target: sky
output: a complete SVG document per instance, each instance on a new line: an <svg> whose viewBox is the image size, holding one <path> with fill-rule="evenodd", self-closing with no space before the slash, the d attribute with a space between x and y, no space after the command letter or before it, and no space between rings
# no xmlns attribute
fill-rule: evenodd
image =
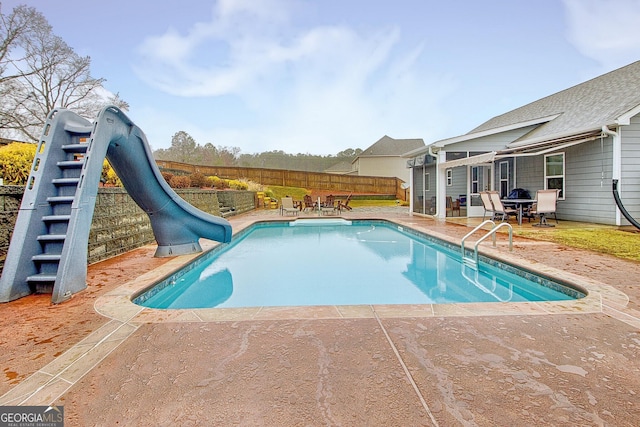
<svg viewBox="0 0 640 427"><path fill-rule="evenodd" d="M91 57L91 76L106 79L105 88L130 103L129 118L144 131L152 149L170 148L172 135L184 130L200 144L240 148L242 154L279 150L289 153L334 154L349 148L365 149L385 135L395 138L421 138L427 143L464 134L491 118L640 59L640 0L390 0L181 0L111 0L104 2L80 0L0 0L4 14L20 3L34 7L43 14L58 35L80 55Z"/></svg>

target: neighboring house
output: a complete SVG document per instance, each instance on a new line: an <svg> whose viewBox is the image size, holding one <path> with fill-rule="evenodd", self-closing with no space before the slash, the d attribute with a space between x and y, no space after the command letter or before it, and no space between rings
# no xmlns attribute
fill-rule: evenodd
<svg viewBox="0 0 640 427"><path fill-rule="evenodd" d="M352 163L352 170L357 171L357 175L364 176L396 177L406 182L408 174L406 167L406 159L402 156L408 152L425 147L425 142L421 139L394 139L386 135L375 143L363 151Z"/></svg>
<svg viewBox="0 0 640 427"><path fill-rule="evenodd" d="M323 171L324 173L328 173L341 175L345 175L357 172L353 170L351 162L347 161L342 161L338 163Z"/></svg>
<svg viewBox="0 0 640 427"><path fill-rule="evenodd" d="M467 216L482 216L484 210L478 195L481 190L496 189L504 197L514 188L527 188L533 197L538 189L559 189L557 215L559 219L616 225L628 224L615 202L612 191L612 181L619 180L618 190L625 209L636 219L640 216L640 60L626 66L493 118L466 134L435 142L426 147L406 154L407 165L411 170L411 213L429 213L430 202L435 202L434 210L437 217L444 218L446 214L445 196L455 198L466 197Z"/></svg>

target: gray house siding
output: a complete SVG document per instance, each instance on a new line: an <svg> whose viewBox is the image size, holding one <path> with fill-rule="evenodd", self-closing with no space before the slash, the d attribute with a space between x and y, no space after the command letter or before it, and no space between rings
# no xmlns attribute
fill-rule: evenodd
<svg viewBox="0 0 640 427"><path fill-rule="evenodd" d="M549 154L564 153L565 157L565 198L557 202L557 215L559 219L608 224L615 224L615 206L611 191L612 161L612 138L605 138L602 147L599 139L581 144ZM544 155L527 157L520 157L516 159L517 175L516 187L528 189L534 198L537 190L544 189Z"/></svg>
<svg viewBox="0 0 640 427"><path fill-rule="evenodd" d="M611 190L612 166L612 138L605 138L602 144L599 139L568 148L565 152L565 200L558 201L558 217L570 220L615 225L615 204Z"/></svg>
<svg viewBox="0 0 640 427"><path fill-rule="evenodd" d="M532 197L535 197L535 192L539 189L543 188L544 184L544 177L543 172L544 164L544 160L543 156L535 156L533 157L525 157L515 158L516 178L515 187L529 190Z"/></svg>
<svg viewBox="0 0 640 427"><path fill-rule="evenodd" d="M419 166L412 168L413 202L413 212L430 214L431 198L436 196L436 182L437 178L436 175L437 169L435 163L423 166ZM428 181L423 178L423 174L428 174Z"/></svg>
<svg viewBox="0 0 640 427"><path fill-rule="evenodd" d="M625 209L629 212L634 219L640 220L640 116L636 116L631 119L631 124L621 128L622 140L622 152L621 181L619 187L621 194L620 196ZM622 224L628 224L628 222L622 217Z"/></svg>
<svg viewBox="0 0 640 427"><path fill-rule="evenodd" d="M467 189L467 167L460 167L456 168L452 168L452 186L446 185L446 196L450 196L454 201L462 195L466 195Z"/></svg>

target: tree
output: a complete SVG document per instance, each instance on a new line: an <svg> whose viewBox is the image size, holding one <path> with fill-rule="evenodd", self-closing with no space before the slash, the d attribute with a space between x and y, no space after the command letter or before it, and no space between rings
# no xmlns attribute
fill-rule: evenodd
<svg viewBox="0 0 640 427"><path fill-rule="evenodd" d="M235 166L237 163L237 157L240 152L240 147L226 147L220 146L217 147L218 157L220 160L222 166Z"/></svg>
<svg viewBox="0 0 640 427"><path fill-rule="evenodd" d="M361 154L363 150L358 148L357 149L349 148L344 150L337 153L335 157L342 158L347 158L354 159Z"/></svg>
<svg viewBox="0 0 640 427"><path fill-rule="evenodd" d="M128 102L127 102L121 98L120 97L119 93L115 93L115 94L110 95L106 98L108 98L108 104L113 105L119 108L124 111L128 111L130 106Z"/></svg>
<svg viewBox="0 0 640 427"><path fill-rule="evenodd" d="M172 136L170 149L172 160L185 163L189 163L197 160L197 144L193 137L191 137L186 131L180 131Z"/></svg>
<svg viewBox="0 0 640 427"><path fill-rule="evenodd" d="M109 100L109 94L102 86L104 79L91 77L90 72L91 57L81 57L59 37L53 34L52 29L42 14L31 7L18 6L8 15L4 15L0 9L0 92L2 99L0 106L0 129L3 133L14 137L37 141L47 115L55 108L68 108L85 117L93 117ZM128 104L116 94L110 98L122 107L128 108Z"/></svg>
<svg viewBox="0 0 640 427"><path fill-rule="evenodd" d="M30 73L26 73L17 69L13 66L13 62L27 62L27 57L31 52L20 48L28 38L35 28L48 25L43 17L35 9L24 6L18 6L8 15L3 14L0 3L0 96L3 101L0 107L0 129L11 129L17 127L16 117L21 107L13 102L9 103L13 92L19 88L18 80L24 77L29 77L39 70L34 70Z"/></svg>

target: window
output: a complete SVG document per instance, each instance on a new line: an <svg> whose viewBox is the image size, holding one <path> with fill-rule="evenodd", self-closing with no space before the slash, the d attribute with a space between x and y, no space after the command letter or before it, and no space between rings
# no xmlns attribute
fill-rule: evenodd
<svg viewBox="0 0 640 427"><path fill-rule="evenodd" d="M452 181L452 169L447 169L446 172L446 178L447 186L452 186L453 182Z"/></svg>
<svg viewBox="0 0 640 427"><path fill-rule="evenodd" d="M471 168L471 193L475 194L479 193L479 167L475 166Z"/></svg>
<svg viewBox="0 0 640 427"><path fill-rule="evenodd" d="M559 199L564 200L564 185L565 181L564 176L565 170L564 157L564 153L558 153L556 154L545 155L545 189L555 189L559 190Z"/></svg>
<svg viewBox="0 0 640 427"><path fill-rule="evenodd" d="M499 163L499 176L500 194L503 198L508 196L509 188L509 163L505 161Z"/></svg>
<svg viewBox="0 0 640 427"><path fill-rule="evenodd" d="M426 192L430 191L430 173L426 172L424 174L424 191Z"/></svg>

